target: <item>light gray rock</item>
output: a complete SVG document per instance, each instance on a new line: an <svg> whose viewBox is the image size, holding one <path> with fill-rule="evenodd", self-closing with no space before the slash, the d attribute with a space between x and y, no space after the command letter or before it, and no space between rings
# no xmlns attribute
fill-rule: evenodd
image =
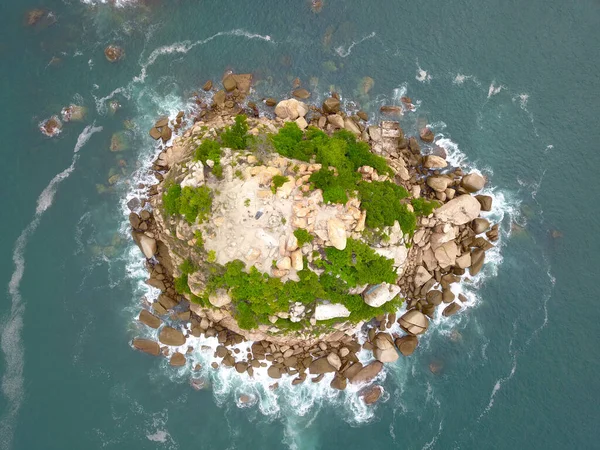
<svg viewBox="0 0 600 450"><path fill-rule="evenodd" d="M481 210L481 205L477 199L468 194L464 194L457 197L435 210L434 214L439 220L456 225L462 225L469 222L478 217Z"/></svg>
<svg viewBox="0 0 600 450"><path fill-rule="evenodd" d="M391 300L395 297L400 293L400 287L396 285L392 285L387 283L382 283L369 287L363 294L363 298L366 304L372 307L379 307Z"/></svg>
<svg viewBox="0 0 600 450"><path fill-rule="evenodd" d="M455 264L456 258L458 254L458 249L456 244L454 241L450 241L443 244L435 250L434 254L437 260L440 267L444 269Z"/></svg>
<svg viewBox="0 0 600 450"><path fill-rule="evenodd" d="M279 118L284 119L295 120L299 117L304 117L308 111L308 108L306 104L297 100L292 98L292 99L283 100L278 103L275 108L275 113Z"/></svg>
<svg viewBox="0 0 600 450"><path fill-rule="evenodd" d="M425 168L432 169L439 169L447 167L447 163L445 159L435 155L427 155L429 156L425 156L423 164Z"/></svg>
<svg viewBox="0 0 600 450"><path fill-rule="evenodd" d="M347 240L346 231L344 223L340 220L336 218L330 218L327 223L328 238L331 242L332 246L339 250L343 250L346 248Z"/></svg>
<svg viewBox="0 0 600 450"><path fill-rule="evenodd" d="M418 266L415 272L414 281L414 283L417 287L421 286L431 279L432 275L422 266Z"/></svg>
<svg viewBox="0 0 600 450"><path fill-rule="evenodd" d="M468 192L473 193L478 191L482 189L485 185L485 178L477 173L471 173L463 177L461 181L461 186Z"/></svg>
<svg viewBox="0 0 600 450"><path fill-rule="evenodd" d="M327 320L335 318L344 318L350 316L350 311L342 304L321 304L316 306L314 315L317 321L322 320Z"/></svg>
<svg viewBox="0 0 600 450"><path fill-rule="evenodd" d="M399 320L399 323L402 328L409 333L415 335L421 334L427 330L429 323L428 319L424 314L417 310L413 309L404 314Z"/></svg>
<svg viewBox="0 0 600 450"><path fill-rule="evenodd" d="M209 295L209 302L215 307L219 308L227 305L231 302L231 298L228 293L225 289L217 289L216 292Z"/></svg>

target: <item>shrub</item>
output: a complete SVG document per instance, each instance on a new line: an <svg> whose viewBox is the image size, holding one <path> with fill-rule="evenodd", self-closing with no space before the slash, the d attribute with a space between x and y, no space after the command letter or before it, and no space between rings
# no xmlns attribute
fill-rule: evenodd
<svg viewBox="0 0 600 450"><path fill-rule="evenodd" d="M164 210L167 216L175 215L179 214L179 199L181 195L182 190L180 184L171 184L163 194L163 204Z"/></svg>
<svg viewBox="0 0 600 450"><path fill-rule="evenodd" d="M210 212L212 205L212 197L210 189L206 186L201 186L197 188L187 186L182 189L179 201L179 214L183 215L188 222L188 223L193 224L197 218L200 223L206 220Z"/></svg>
<svg viewBox="0 0 600 450"><path fill-rule="evenodd" d="M207 260L209 263L213 263L216 262L216 253L214 250L210 250L207 255Z"/></svg>
<svg viewBox="0 0 600 450"><path fill-rule="evenodd" d="M211 139L205 139L197 148L195 154L195 160L198 161L198 160L205 164L206 164L207 160L212 160L217 166L220 162L221 152L221 147L219 143Z"/></svg>
<svg viewBox="0 0 600 450"><path fill-rule="evenodd" d="M296 229L293 233L296 238L298 242L299 247L302 247L304 244L312 242L314 238L314 236L312 235L304 229Z"/></svg>
<svg viewBox="0 0 600 450"><path fill-rule="evenodd" d="M188 275L198 270L197 269L197 268L190 259L187 259L183 261L183 262L179 267L179 268L184 275Z"/></svg>
<svg viewBox="0 0 600 450"><path fill-rule="evenodd" d="M277 152L283 156L290 157L294 151L296 145L303 139L303 133L295 122L286 122L279 132L271 137L274 146Z"/></svg>
<svg viewBox="0 0 600 450"><path fill-rule="evenodd" d="M440 203L436 201L428 201L423 198L417 198L411 199L411 203L414 209L415 214L419 216L428 216L432 213L434 209L439 207Z"/></svg>
<svg viewBox="0 0 600 450"><path fill-rule="evenodd" d="M223 146L239 150L247 148L249 135L247 134L248 128L246 115L237 115L235 118L235 124L231 127L227 127L220 135Z"/></svg>
<svg viewBox="0 0 600 450"><path fill-rule="evenodd" d="M371 182L363 182L359 183L358 189L361 202L361 208L366 211L366 226L373 228L381 228L385 226L392 226L397 219L404 233L413 233L416 227L416 218L415 214L409 211L405 205L399 202L408 196L408 192L404 188L389 181L381 182L377 181Z"/></svg>
<svg viewBox="0 0 600 450"><path fill-rule="evenodd" d="M182 276L174 278L173 283L174 281L174 287L176 291L180 294L188 293L190 295L191 291L188 284L188 275L186 274L182 274Z"/></svg>
<svg viewBox="0 0 600 450"><path fill-rule="evenodd" d="M272 182L271 189L274 194L276 193L277 189L290 180L289 179L289 178L285 176L280 175L276 175L272 178Z"/></svg>
<svg viewBox="0 0 600 450"><path fill-rule="evenodd" d="M331 247L325 249L326 260L323 265L326 273L339 278L345 282L350 287L354 287L365 284L377 284L383 282L394 283L397 277L397 273L393 268L393 260L389 259L377 254L374 250L364 243L353 239L348 239L345 250L341 250Z"/></svg>
<svg viewBox="0 0 600 450"><path fill-rule="evenodd" d="M196 230L194 234L194 235L196 239L196 246L200 248L204 248L204 242L202 233L200 230Z"/></svg>

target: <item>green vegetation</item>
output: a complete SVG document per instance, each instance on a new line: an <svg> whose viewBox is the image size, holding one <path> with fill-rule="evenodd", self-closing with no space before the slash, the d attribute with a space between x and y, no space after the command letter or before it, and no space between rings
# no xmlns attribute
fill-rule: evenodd
<svg viewBox="0 0 600 450"><path fill-rule="evenodd" d="M202 249L204 248L204 242L202 233L200 230L196 230L194 235L196 239L196 246Z"/></svg>
<svg viewBox="0 0 600 450"><path fill-rule="evenodd" d="M304 229L296 229L293 233L296 238L298 242L299 247L302 247L304 244L312 242L314 238L314 236L312 235Z"/></svg>
<svg viewBox="0 0 600 450"><path fill-rule="evenodd" d="M171 184L163 194L163 206L167 216L176 215L180 215L184 217L188 223L192 224L197 220L201 223L206 220L210 212L212 205L212 195L210 189L205 186L194 188L187 186L182 189L179 184Z"/></svg>
<svg viewBox="0 0 600 450"><path fill-rule="evenodd" d="M207 255L207 261L210 263L215 263L216 261L216 253L214 250L210 250Z"/></svg>
<svg viewBox="0 0 600 450"><path fill-rule="evenodd" d="M251 203L251 201L248 197L246 200L245 198L244 205L247 207L249 207Z"/></svg>
<svg viewBox="0 0 600 450"><path fill-rule="evenodd" d="M345 250L341 250L331 247L325 248L325 253L326 259L318 261L317 265L325 270L325 274L336 279L342 280L351 288L359 285L370 284L377 284L383 282L394 283L397 277L396 271L393 268L393 260L384 257L378 254L370 247L366 244L360 241L348 238Z"/></svg>
<svg viewBox="0 0 600 450"><path fill-rule="evenodd" d="M246 115L237 115L233 127L227 127L220 135L223 145L232 149L237 149L239 150L247 148L249 137L247 133L248 130L247 119Z"/></svg>
<svg viewBox="0 0 600 450"><path fill-rule="evenodd" d="M415 214L408 210L407 205L401 203L400 201L408 196L408 192L404 188L389 181L380 182L374 181L370 183L360 183L358 187L359 195L361 202L361 208L366 211L366 226L373 228L381 228L385 226L393 226L394 221L398 221L403 232L411 234L414 233L416 226L416 218Z"/></svg>
<svg viewBox="0 0 600 450"><path fill-rule="evenodd" d="M238 170L235 171L235 176L241 180L243 180L243 176L242 171L238 169Z"/></svg>
<svg viewBox="0 0 600 450"><path fill-rule="evenodd" d="M323 166L320 170L313 173L309 179L314 187L323 190L323 202L345 204L351 196L359 195L363 206L367 211L367 227L377 228L392 226L397 219L404 233L413 233L416 226L416 216L399 201L409 196L405 189L389 181L381 182L364 182L357 170L363 166L370 166L380 174L394 175L385 159L372 153L368 144L357 140L355 135L346 130L338 130L331 137L319 129L310 126L304 134L294 122L288 122L271 139L277 152L286 157L307 161L314 160Z"/></svg>
<svg viewBox="0 0 600 450"><path fill-rule="evenodd" d="M211 139L205 139L197 148L195 152L195 161L201 161L204 165L208 160L212 160L215 164L215 165L219 165L222 151L221 150L221 145L217 142Z"/></svg>
<svg viewBox="0 0 600 450"><path fill-rule="evenodd" d="M364 243L349 239L346 250L327 249L324 259L318 261L318 265L326 271L320 276L307 268L298 272L299 281L288 281L284 283L279 279L260 272L253 266L246 272L244 263L238 260L222 265L211 266L212 274L207 285L207 295L219 289L227 289L235 307L234 315L241 329L252 329L263 323L268 323L268 317L288 310L290 303L299 302L310 307L316 304L317 298L343 304L352 312L348 320L355 322L369 319L377 315L394 311L399 305L399 300L390 302L379 308L373 308L365 304L360 295L350 295L347 290L360 284L377 284L383 282L395 282L396 274L392 267L393 261L378 255ZM307 323L294 324L288 320L279 320L276 325L282 330L289 331L302 329Z"/></svg>
<svg viewBox="0 0 600 450"><path fill-rule="evenodd" d="M434 209L439 207L440 203L434 200L432 201L428 201L423 198L419 198L411 199L411 203L414 209L414 211L417 216L428 216L432 213Z"/></svg>
<svg viewBox="0 0 600 450"><path fill-rule="evenodd" d="M279 187L280 188L284 184L289 181L289 178L285 176L279 175L275 175L272 179L271 187L271 191L272 191L274 195Z"/></svg>
<svg viewBox="0 0 600 450"><path fill-rule="evenodd" d="M188 294L192 294L188 284L188 276L198 270L191 260L187 259L178 267L182 273L180 277L174 278L174 287L177 292L181 294L187 293Z"/></svg>

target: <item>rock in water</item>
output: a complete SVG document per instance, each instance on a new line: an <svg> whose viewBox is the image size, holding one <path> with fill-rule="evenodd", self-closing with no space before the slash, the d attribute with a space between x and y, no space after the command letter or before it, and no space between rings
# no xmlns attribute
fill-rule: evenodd
<svg viewBox="0 0 600 450"><path fill-rule="evenodd" d="M226 76L223 80L223 86L227 92L230 92L234 90L237 86L237 84L233 76L231 74Z"/></svg>
<svg viewBox="0 0 600 450"><path fill-rule="evenodd" d="M481 210L481 205L477 199L468 194L464 194L451 200L439 208L436 209L434 213L439 220L450 223L454 225L462 225L467 223L478 217Z"/></svg>
<svg viewBox="0 0 600 450"><path fill-rule="evenodd" d="M425 127L426 128L421 129L419 134L422 141L429 143L433 142L434 138L434 133L429 128Z"/></svg>
<svg viewBox="0 0 600 450"><path fill-rule="evenodd" d="M162 322L161 319L155 316L147 310L143 309L140 313L139 317L139 321L145 324L150 327L155 329L159 328Z"/></svg>
<svg viewBox="0 0 600 450"><path fill-rule="evenodd" d="M365 404L369 405L374 403L378 401L381 396L383 392L383 388L377 384L366 389L360 393L360 395L365 403Z"/></svg>
<svg viewBox="0 0 600 450"><path fill-rule="evenodd" d="M359 370L350 380L351 384L356 384L365 383L370 381L376 377L383 368L383 364L379 361L375 361Z"/></svg>
<svg viewBox="0 0 600 450"><path fill-rule="evenodd" d="M157 243L155 239L149 237L143 233L132 232L134 239L138 245L145 257L149 259L153 257L157 250Z"/></svg>
<svg viewBox="0 0 600 450"><path fill-rule="evenodd" d="M409 335L396 339L395 344L399 350L404 356L408 356L412 355L418 344L418 338L412 335Z"/></svg>
<svg viewBox="0 0 600 450"><path fill-rule="evenodd" d="M295 89L292 93L293 96L300 99L307 99L311 96L310 92L305 89L299 88L301 89Z"/></svg>
<svg viewBox="0 0 600 450"><path fill-rule="evenodd" d="M185 344L186 339L182 332L171 327L166 326L162 328L159 334L159 340L162 344L172 346L180 346Z"/></svg>
<svg viewBox="0 0 600 450"><path fill-rule="evenodd" d="M160 348L157 342L147 339L137 338L133 340L133 346L137 349L150 354L157 356L160 354Z"/></svg>
<svg viewBox="0 0 600 450"><path fill-rule="evenodd" d="M330 218L327 223L328 236L332 246L339 250L345 250L347 242L345 226L343 222L336 218Z"/></svg>
<svg viewBox="0 0 600 450"><path fill-rule="evenodd" d="M109 62L113 63L118 61L124 57L124 51L122 48L115 45L109 45L109 46L105 48L104 53L106 58Z"/></svg>
<svg viewBox="0 0 600 450"><path fill-rule="evenodd" d="M478 191L482 189L485 185L485 179L480 175L476 173L471 173L465 176L464 176L461 182L461 186L468 192L473 193Z"/></svg>
<svg viewBox="0 0 600 450"><path fill-rule="evenodd" d="M186 364L186 360L185 356L181 353L179 352L175 352L171 357L170 361L170 365L174 367L180 367Z"/></svg>
<svg viewBox="0 0 600 450"><path fill-rule="evenodd" d="M492 197L487 195L477 195L475 197L480 204L481 206L481 210L486 211L491 211L492 207Z"/></svg>
<svg viewBox="0 0 600 450"><path fill-rule="evenodd" d="M442 315L446 317L452 316L461 310L461 306L458 303L452 302L444 308Z"/></svg>
<svg viewBox="0 0 600 450"><path fill-rule="evenodd" d="M334 114L340 111L340 100L336 98L332 97L329 97L323 102L322 107L323 111L328 114Z"/></svg>
<svg viewBox="0 0 600 450"><path fill-rule="evenodd" d="M312 362L309 367L309 374L318 374L334 372L337 370L329 362L327 357L323 357L318 359L317 359Z"/></svg>

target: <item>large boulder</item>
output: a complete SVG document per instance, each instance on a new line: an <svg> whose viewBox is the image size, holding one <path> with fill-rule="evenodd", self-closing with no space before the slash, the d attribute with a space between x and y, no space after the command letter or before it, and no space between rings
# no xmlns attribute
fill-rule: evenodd
<svg viewBox="0 0 600 450"><path fill-rule="evenodd" d="M432 278L432 275L422 266L418 266L415 272L414 281L415 286L420 287Z"/></svg>
<svg viewBox="0 0 600 450"><path fill-rule="evenodd" d="M369 287L363 294L363 298L366 304L372 307L379 307L391 300L395 297L400 293L400 288L399 286L386 283L383 283Z"/></svg>
<svg viewBox="0 0 600 450"><path fill-rule="evenodd" d="M419 311L415 309L413 309L404 314L398 321L401 327L407 332L414 335L418 335L423 333L428 329L429 321L425 315Z"/></svg>
<svg viewBox="0 0 600 450"><path fill-rule="evenodd" d="M215 307L219 308L227 305L231 302L231 298L228 293L225 289L217 289L216 292L209 294L209 302Z"/></svg>
<svg viewBox="0 0 600 450"><path fill-rule="evenodd" d="M345 225L342 221L336 218L330 218L327 223L328 237L330 241L332 246L339 250L343 250L346 248L347 240Z"/></svg>
<svg viewBox="0 0 600 450"><path fill-rule="evenodd" d="M467 223L478 217L481 210L481 205L477 199L468 194L463 194L451 200L439 208L435 210L434 214L439 220L450 223L454 225L462 225Z"/></svg>
<svg viewBox="0 0 600 450"><path fill-rule="evenodd" d="M408 356L412 355L418 344L418 337L411 335L407 335L402 337L395 340L395 344L398 349L404 356Z"/></svg>
<svg viewBox="0 0 600 450"><path fill-rule="evenodd" d="M133 347L139 350L150 354L156 356L160 355L160 347L157 342L147 339L137 338L132 341Z"/></svg>
<svg viewBox="0 0 600 450"><path fill-rule="evenodd" d="M140 311L139 320L139 321L145 324L150 327L155 329L159 328L162 322L160 318L157 317L148 311L144 309Z"/></svg>
<svg viewBox="0 0 600 450"><path fill-rule="evenodd" d="M336 375L330 384L330 387L337 390L343 390L346 388L347 384L347 379L343 377Z"/></svg>
<svg viewBox="0 0 600 450"><path fill-rule="evenodd" d="M394 260L394 267L400 268L403 267L408 255L408 250L404 244L392 247L378 248L372 248L376 253L386 258Z"/></svg>
<svg viewBox="0 0 600 450"><path fill-rule="evenodd" d="M308 111L307 105L295 99L287 99L279 102L275 108L275 113L278 117L282 119L295 120L299 117L304 117Z"/></svg>
<svg viewBox="0 0 600 450"><path fill-rule="evenodd" d="M155 239L149 237L143 233L136 232L132 232L132 236L140 249L144 255L148 259L153 257L157 250L157 243Z"/></svg>
<svg viewBox="0 0 600 450"><path fill-rule="evenodd" d="M347 117L344 120L344 128L353 133L357 135L361 135L361 131L357 124L351 118Z"/></svg>
<svg viewBox="0 0 600 450"><path fill-rule="evenodd" d="M338 114L332 114L327 117L327 120L333 127L343 129L345 126L343 117Z"/></svg>
<svg viewBox="0 0 600 450"><path fill-rule="evenodd" d="M472 221L471 226L471 227L476 235L484 232L489 228L490 224L490 223L487 219L481 218L477 218Z"/></svg>
<svg viewBox="0 0 600 450"><path fill-rule="evenodd" d="M461 185L467 192L473 193L478 191L482 189L485 185L485 178L477 173L470 173L462 178Z"/></svg>
<svg viewBox="0 0 600 450"><path fill-rule="evenodd" d="M451 180L447 177L443 176L429 176L426 182L428 186L432 189L437 192L444 192L447 188Z"/></svg>
<svg viewBox="0 0 600 450"><path fill-rule="evenodd" d="M475 197L480 204L481 206L481 210L484 211L491 211L492 207L492 197L487 195L477 195Z"/></svg>
<svg viewBox="0 0 600 450"><path fill-rule="evenodd" d="M362 368L353 376L350 379L351 384L357 384L369 382L375 378L380 372L383 368L383 364L379 361L375 361Z"/></svg>
<svg viewBox="0 0 600 450"><path fill-rule="evenodd" d="M448 317L453 315L460 311L462 307L458 303L452 302L446 306L442 312L443 316Z"/></svg>
<svg viewBox="0 0 600 450"><path fill-rule="evenodd" d="M309 91L303 88L299 88L292 91L292 95L297 98L300 99L308 99L310 96L311 95Z"/></svg>
<svg viewBox="0 0 600 450"><path fill-rule="evenodd" d="M379 361L383 363L388 363L396 361L399 357L398 353L394 347L386 349L375 348L373 352L375 358Z"/></svg>
<svg viewBox="0 0 600 450"><path fill-rule="evenodd" d="M268 376L273 379L280 379L281 377L281 372L279 367L271 365L268 369L267 372Z"/></svg>
<svg viewBox="0 0 600 450"><path fill-rule="evenodd" d="M162 344L172 346L180 346L185 344L186 339L182 332L171 327L166 326L161 329L159 336L159 340Z"/></svg>
<svg viewBox="0 0 600 450"><path fill-rule="evenodd" d="M344 318L350 316L350 311L341 303L337 304L321 304L316 306L314 316L317 321L323 320L327 320L335 318Z"/></svg>
<svg viewBox="0 0 600 450"><path fill-rule="evenodd" d="M485 251L479 248L477 248L472 250L471 255L471 264L469 268L469 271L472 276L477 275L482 269L485 257Z"/></svg>
<svg viewBox="0 0 600 450"><path fill-rule="evenodd" d="M308 369L309 369L310 374L319 374L335 372L336 371L335 367L330 364L327 357L323 357L312 361Z"/></svg>
<svg viewBox="0 0 600 450"><path fill-rule="evenodd" d="M337 370L339 371L341 367L342 363L340 358L337 354L332 352L333 353L328 354L327 356L327 360L331 366L332 366Z"/></svg>
<svg viewBox="0 0 600 450"><path fill-rule="evenodd" d="M423 165L425 168L432 169L441 169L447 167L447 163L445 159L439 156L433 155L427 155L424 159Z"/></svg>
<svg viewBox="0 0 600 450"><path fill-rule="evenodd" d="M170 361L170 365L174 367L179 367L184 366L186 362L186 358L183 354L179 352L176 352L171 356Z"/></svg>
<svg viewBox="0 0 600 450"><path fill-rule="evenodd" d="M450 241L443 244L437 248L434 252L436 258L440 267L444 269L455 264L456 258L458 255L458 248L455 241Z"/></svg>

